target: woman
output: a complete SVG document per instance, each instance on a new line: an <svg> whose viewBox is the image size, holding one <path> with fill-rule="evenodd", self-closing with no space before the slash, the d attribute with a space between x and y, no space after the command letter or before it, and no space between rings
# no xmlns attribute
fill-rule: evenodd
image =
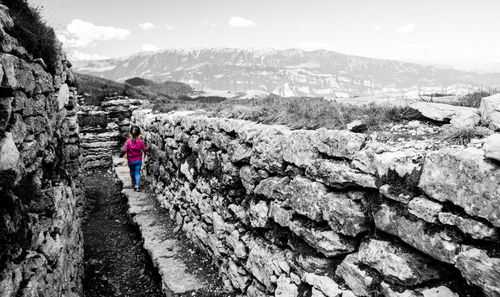
<svg viewBox="0 0 500 297"><path fill-rule="evenodd" d="M131 126L130 133L131 137L127 140L121 150L120 157L123 157L123 155L127 154L128 164L130 171L131 178L134 191L139 191L140 176L140 172L142 163L142 158L143 152L145 152L150 148L145 146L143 140L139 137L141 133L139 126Z"/></svg>

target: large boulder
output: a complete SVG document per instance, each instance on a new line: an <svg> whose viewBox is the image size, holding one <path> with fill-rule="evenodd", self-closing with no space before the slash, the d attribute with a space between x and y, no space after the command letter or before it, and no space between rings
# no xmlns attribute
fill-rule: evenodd
<svg viewBox="0 0 500 297"><path fill-rule="evenodd" d="M469 118L475 114L478 115L479 112L478 109L469 107L455 106L447 104L439 103L421 102L417 102L410 105L410 107L418 111L425 117L435 121L442 122L449 122L450 120L462 118L461 119Z"/></svg>
<svg viewBox="0 0 500 297"><path fill-rule="evenodd" d="M482 98L481 101L480 106L481 120L484 124L489 125L490 128L494 130L500 130L500 94L495 94L495 95L487 97Z"/></svg>
<svg viewBox="0 0 500 297"><path fill-rule="evenodd" d="M490 135L490 136L486 138L483 148L485 152L485 157L499 161L500 161L500 134L498 133L496 134Z"/></svg>
<svg viewBox="0 0 500 297"><path fill-rule="evenodd" d="M435 199L443 202L448 201L463 208L465 212L472 216L479 216L488 220L497 227L500 227L500 167L486 161L484 157L484 151L473 148L457 148L449 147L428 154L425 160L421 177L419 182L419 186L426 194Z"/></svg>

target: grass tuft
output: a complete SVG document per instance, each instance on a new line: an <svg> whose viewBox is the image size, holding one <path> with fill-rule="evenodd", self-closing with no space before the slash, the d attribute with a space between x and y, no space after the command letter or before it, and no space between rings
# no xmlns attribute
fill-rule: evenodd
<svg viewBox="0 0 500 297"><path fill-rule="evenodd" d="M479 139L483 138L488 135L484 131L484 130L476 128L461 128L463 129L457 128L452 127L444 131L442 135L442 140L446 141L453 145L461 145L465 146L470 143L471 140L475 138L479 138Z"/></svg>
<svg viewBox="0 0 500 297"><path fill-rule="evenodd" d="M481 98L490 96L496 93L496 91L478 91L476 92L470 93L466 95L459 98L455 105L462 106L479 108L480 106Z"/></svg>
<svg viewBox="0 0 500 297"><path fill-rule="evenodd" d="M36 58L42 58L47 66L49 72L54 73L56 68L58 54L60 53L60 45L54 31L42 18L39 9L31 7L26 0L2 0L1 3L8 7L11 16L14 22L14 27L7 30L7 33L16 38L23 47Z"/></svg>

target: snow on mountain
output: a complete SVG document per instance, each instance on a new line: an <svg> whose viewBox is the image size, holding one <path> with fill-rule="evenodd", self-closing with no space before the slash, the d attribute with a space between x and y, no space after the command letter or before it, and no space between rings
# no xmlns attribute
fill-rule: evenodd
<svg viewBox="0 0 500 297"><path fill-rule="evenodd" d="M169 49L155 52L141 53L122 59L112 59L101 61L78 62L74 67L75 71L120 81L137 76L159 81L177 81L189 84L196 90L227 90L233 93L248 90L256 90L286 96L321 96L331 98L338 98L379 95L416 97L421 94L436 93L450 93L459 94L466 93L478 88L495 87L500 86L500 74L480 74L396 61L366 58L347 55L325 50L305 51L298 49L281 50L270 48L263 49L245 48L238 49L228 48L196 48L192 49Z"/></svg>

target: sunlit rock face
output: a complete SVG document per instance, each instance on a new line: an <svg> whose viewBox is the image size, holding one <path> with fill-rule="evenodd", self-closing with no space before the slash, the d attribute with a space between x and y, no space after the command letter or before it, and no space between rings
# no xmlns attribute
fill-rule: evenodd
<svg viewBox="0 0 500 297"><path fill-rule="evenodd" d="M82 296L81 279L83 272L83 241L80 227L82 214L83 196L78 176L80 171L80 148L79 127L77 121L77 100L74 77L64 54L56 53L55 69L49 70L41 58L33 59L33 54L24 49L17 40L7 33L13 22L6 7L0 4L0 79L1 83L0 102L0 296Z"/></svg>
<svg viewBox="0 0 500 297"><path fill-rule="evenodd" d="M399 135L400 131L436 131L437 127L415 121L395 128L381 137L343 130L292 130L283 126L269 126L235 119L213 118L191 112L178 112L167 114L153 114L146 109L133 112L132 121L143 128L152 148L146 168L149 180L160 201L169 211L172 217L180 216L188 236L219 263L227 289L249 296L369 296L375 291L385 296L457 296L461 294L493 296L498 293L498 265L487 265L499 260L495 248L498 243L498 209L499 165L485 153L486 148L457 146L451 147L437 138L418 138L391 143L385 140L392 133Z"/></svg>

